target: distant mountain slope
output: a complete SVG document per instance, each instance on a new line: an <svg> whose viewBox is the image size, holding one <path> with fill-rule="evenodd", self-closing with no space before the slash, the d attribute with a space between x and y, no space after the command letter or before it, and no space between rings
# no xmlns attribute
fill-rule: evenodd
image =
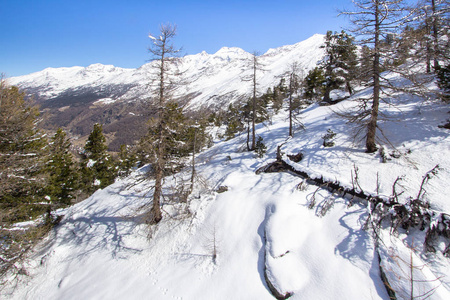
<svg viewBox="0 0 450 300"><path fill-rule="evenodd" d="M110 98L115 101L146 100L151 96L151 91L148 87L152 72L152 63L148 63L137 69L127 69L115 67L111 65L94 64L87 67L55 68L48 68L42 71L22 76L10 78L9 83L20 87L36 97L45 107L67 105L76 105L76 103L58 101L58 99L70 95L75 95L91 93L98 95L97 99L90 99L91 102L105 98ZM239 48L231 48L225 47L213 54L208 54L204 52L194 55L189 55L181 58L179 67L187 84L185 89L178 92L184 95L186 90L198 95L191 99L192 105L199 106L219 106L224 104L220 95L227 95L231 93L242 95L250 91L249 85L242 82L241 78L251 73L251 69L248 65L251 54ZM260 77L260 82L261 91L265 91L267 87L275 85L286 72L292 62L296 61L306 70L312 69L323 55L324 50L319 47L323 44L324 36L317 34L310 38L294 45L271 49L261 56L260 60L266 71ZM237 99L226 99L226 103Z"/></svg>
<svg viewBox="0 0 450 300"><path fill-rule="evenodd" d="M150 85L153 70L151 62L137 69L127 69L106 65L96 64L85 67L57 68L48 68L42 71L8 79L9 83L18 86L34 97L36 101L48 115L45 123L48 128L64 126L74 134L82 136L88 134L95 122L103 123L106 132L117 133L113 128L121 128L131 132L139 132L140 128L133 127L146 117L142 115L142 107L152 96ZM251 73L250 62L251 54L239 48L224 47L214 54L202 53L181 57L179 64L179 69L186 84L179 88L175 96L182 97L190 109L196 110L202 108L216 109L228 107L228 104L238 101L250 94L251 84L241 80ZM302 42L270 50L260 56L260 61L265 70L258 75L259 92L263 93L270 87L277 85L295 60L305 72L314 67L324 54L324 50L319 47L323 44L324 36L317 34ZM120 126L109 126L120 121ZM115 136L124 136L120 133Z"/></svg>

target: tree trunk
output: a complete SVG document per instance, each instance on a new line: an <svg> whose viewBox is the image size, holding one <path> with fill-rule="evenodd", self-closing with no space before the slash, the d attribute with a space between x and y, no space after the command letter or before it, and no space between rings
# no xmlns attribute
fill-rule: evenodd
<svg viewBox="0 0 450 300"><path fill-rule="evenodd" d="M249 145L250 141L250 118L247 118L247 151L251 151L250 144Z"/></svg>
<svg viewBox="0 0 450 300"><path fill-rule="evenodd" d="M192 163L192 169L191 180L190 193L192 193L194 185L194 181L196 172L195 166L195 162L196 144L196 127L194 130L194 142L193 146Z"/></svg>
<svg viewBox="0 0 450 300"><path fill-rule="evenodd" d="M346 81L346 86L349 93L351 96L353 93L353 88L351 86L350 81Z"/></svg>
<svg viewBox="0 0 450 300"><path fill-rule="evenodd" d="M162 218L162 215L160 205L160 201L162 189L163 168L162 170L161 165L161 163L157 162L155 166L155 184L153 198L153 203L152 208L150 214L150 219L147 221L151 224L156 224L160 222Z"/></svg>
<svg viewBox="0 0 450 300"><path fill-rule="evenodd" d="M159 118L159 128L158 137L159 141L158 145L156 161L154 165L155 171L155 182L153 198L153 203L152 208L150 214L150 219L147 221L151 224L156 224L160 222L162 218L162 215L160 205L160 200L162 192L162 184L164 169L164 153L163 130L163 121L162 119L163 117L161 112Z"/></svg>
<svg viewBox="0 0 450 300"><path fill-rule="evenodd" d="M161 50L161 54L159 70L159 78L158 121L158 146L156 158L156 162L154 166L155 170L155 182L153 198L153 203L152 208L150 212L150 224L156 224L160 222L162 218L162 215L160 205L160 200L162 192L162 182L164 170L164 147L165 149L164 140L164 115L165 93L165 88L164 84L165 76L164 72L165 70L165 45L164 43Z"/></svg>
<svg viewBox="0 0 450 300"><path fill-rule="evenodd" d="M432 0L432 32L434 43L433 55L434 63L434 71L436 72L438 71L440 67L438 59L439 53L439 49L438 28L436 12L435 0Z"/></svg>
<svg viewBox="0 0 450 300"><path fill-rule="evenodd" d="M367 153L371 153L376 152L377 149L375 140L376 134L378 113L379 107L380 83L380 47L379 43L380 31L380 24L379 20L380 14L379 6L380 6L379 0L376 0L375 21L374 44L374 50L373 73L373 102L370 119L367 129L366 150Z"/></svg>
<svg viewBox="0 0 450 300"><path fill-rule="evenodd" d="M325 89L324 94L323 101L329 103L331 103L330 93L331 91L330 87L327 85Z"/></svg>
<svg viewBox="0 0 450 300"><path fill-rule="evenodd" d="M431 73L431 58L433 57L431 44L429 39L428 36L431 30L431 27L429 23L430 21L428 16L428 12L426 12L425 25L425 31L427 36L425 37L426 39L426 73L429 74Z"/></svg>
<svg viewBox="0 0 450 300"><path fill-rule="evenodd" d="M153 166L155 174L155 180L152 207L148 213L149 217L147 222L151 224L156 224L160 222L162 218L160 203L162 195L162 190L163 180L166 163L167 149L168 145L166 140L168 131L166 116L167 109L167 102L169 97L170 87L168 79L170 72L166 67L174 62L168 60L181 50L176 49L170 44L170 40L176 35L176 26L169 24L167 25L161 25L159 37L148 36L154 41L153 46L149 50L152 54L155 61L159 63L154 66L157 68L157 74L158 86L156 95L157 99L157 114L158 119L156 125L156 139L152 146L156 152Z"/></svg>
<svg viewBox="0 0 450 300"><path fill-rule="evenodd" d="M292 137L293 137L293 119L292 115L293 107L292 99L293 89L293 77L292 73L290 77L289 92L289 136Z"/></svg>
<svg viewBox="0 0 450 300"><path fill-rule="evenodd" d="M252 98L253 105L252 103L253 108L252 123L252 143L251 150L255 150L256 146L256 135L255 131L256 115L256 67L257 69L256 60L256 55L254 55L253 72L253 100Z"/></svg>

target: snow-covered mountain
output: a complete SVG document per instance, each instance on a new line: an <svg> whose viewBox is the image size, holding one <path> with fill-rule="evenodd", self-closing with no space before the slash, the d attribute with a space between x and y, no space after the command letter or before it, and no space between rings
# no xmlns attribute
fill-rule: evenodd
<svg viewBox="0 0 450 300"><path fill-rule="evenodd" d="M9 83L20 87L35 100L46 113L46 118L43 126L50 129L62 127L76 136L86 136L92 129L94 122L102 123L106 132L116 137L109 146L116 151L121 144L128 144L140 137L143 125L149 118L142 115L142 107L153 95L151 85L155 70L150 62L136 69L127 69L106 65L96 64L85 67L57 68L48 68L42 71L23 76L10 78ZM251 74L251 54L239 48L229 48L225 47L213 54L204 52L179 58L178 67L182 84L173 95L187 105L188 109L197 110L201 108L218 109L226 109L229 103L237 102L250 95L251 82L242 80ZM317 34L302 42L269 50L258 58L265 71L257 72L259 94L266 92L267 88L277 85L289 70L292 63L297 62L305 74L323 57L324 51L321 47L325 36Z"/></svg>
<svg viewBox="0 0 450 300"><path fill-rule="evenodd" d="M78 105L69 101L61 101L61 98L71 95L91 94L90 103L94 102L106 104L123 101L143 100L148 99L151 95L149 84L152 77L152 63L148 63L137 69L128 69L120 68L109 65L94 64L87 67L55 68L48 68L42 71L23 76L10 78L9 83L20 87L36 97L43 107L55 106ZM251 69L249 65L250 54L239 48L231 48L225 47L213 54L204 52L194 55L190 55L180 58L179 68L186 85L178 91L178 95L184 95L188 93L194 95L190 100L190 106L194 108L203 106L212 107L222 107L226 104L236 101L241 97L249 92L251 88L250 84L242 82L242 78L251 73ZM318 60L323 56L324 50L320 48L324 39L324 35L316 34L305 41L292 45L269 50L259 58L265 70L259 77L260 92L264 92L269 87L276 85L289 69L291 63L296 62L306 71L315 66Z"/></svg>
<svg viewBox="0 0 450 300"><path fill-rule="evenodd" d="M450 201L450 138L447 129L437 127L448 118L448 106L439 102L401 95L388 103L382 102L379 107L384 117L379 124L392 143L384 146L388 159L384 161L379 153L365 154L364 147L352 138L355 127L335 115L334 111L351 110L357 104L352 100L370 95L370 89L361 89L354 96L330 107L313 104L298 114L305 128L296 131L293 138L288 138L287 112L283 110L273 118L272 124L258 124L257 133L266 142L267 154L259 159L251 152L244 151L246 132L228 141L216 141L214 146L201 152L196 158L197 163L195 187L187 202L178 202L172 199L175 186L190 179L190 167L166 179L162 207L164 214L163 220L149 232L148 227L140 222L141 206L151 203L152 180L140 180L145 169L137 170L129 177L95 193L86 200L59 212L64 217L50 237L36 248L25 265L27 274L15 289L0 289L1 297L16 299L208 299L274 299L273 290L278 291L280 300L290 295L290 299L392 299L387 292L387 285L395 292L395 299L450 299L450 260L445 252L450 246L449 236L434 236L434 253L425 250L425 233L434 228L444 231L444 223L449 221ZM395 197L403 204L419 194L430 206L431 218L423 230L417 225L406 230L387 221L376 231L372 230L375 207L367 201L328 187L290 172L256 173L258 169L275 161L277 149L280 144L284 159L294 170L306 173L311 177L386 199ZM336 135L334 147L323 147L323 137L330 128ZM400 205L386 209L383 213L394 215L413 208ZM303 159L295 163L288 155L303 153ZM396 84L405 84L400 78L392 78ZM434 174L429 173L437 164L440 169ZM227 191L218 193L220 186L227 186Z"/></svg>

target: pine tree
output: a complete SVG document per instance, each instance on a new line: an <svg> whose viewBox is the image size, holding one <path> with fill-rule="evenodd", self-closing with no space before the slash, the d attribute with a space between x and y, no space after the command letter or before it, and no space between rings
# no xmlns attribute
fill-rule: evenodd
<svg viewBox="0 0 450 300"><path fill-rule="evenodd" d="M130 146L122 144L119 151L118 158L117 167L119 176L124 177L130 175L132 168L135 167L138 161L138 156L137 154Z"/></svg>
<svg viewBox="0 0 450 300"><path fill-rule="evenodd" d="M34 204L42 201L42 190L46 183L44 173L44 163L47 149L45 149L47 143L45 137L37 128L37 118L39 114L37 107L27 105L24 99L24 93L20 92L18 88L13 86L8 86L2 79L0 82L0 187L0 209L3 216L3 221L15 221L28 219L45 211L45 206Z"/></svg>
<svg viewBox="0 0 450 300"><path fill-rule="evenodd" d="M445 67L441 67L439 70L437 75L438 79L438 84L439 88L443 91L442 99L448 103L449 101L450 103L450 64Z"/></svg>
<svg viewBox="0 0 450 300"><path fill-rule="evenodd" d="M360 50L359 63L357 67L357 79L360 84L364 84L369 82L373 77L373 50L366 45L363 45Z"/></svg>
<svg viewBox="0 0 450 300"><path fill-rule="evenodd" d="M281 78L279 84L273 88L273 93L272 100L273 104L272 108L277 112L282 108L283 102L283 101L287 96L288 89L285 85L286 80L283 78Z"/></svg>
<svg viewBox="0 0 450 300"><path fill-rule="evenodd" d="M321 63L321 67L324 71L325 80L324 95L323 100L326 102L330 102L330 92L334 89L338 89L345 83L349 93L352 94L353 90L351 86L351 82L355 77L357 61L356 46L353 42L354 39L344 31L341 31L340 33L328 31L325 40L325 55L324 59Z"/></svg>
<svg viewBox="0 0 450 300"><path fill-rule="evenodd" d="M230 102L226 116L226 125L227 125L225 133L225 138L228 140L234 138L236 133L241 132L244 128L244 120L248 123L248 134L250 134L250 107L248 104L244 109L244 113L241 113L238 108L235 108ZM249 141L249 136L248 138L247 144ZM247 147L250 149L250 146ZM244 119L242 119L243 115Z"/></svg>
<svg viewBox="0 0 450 300"><path fill-rule="evenodd" d="M116 176L116 171L111 157L107 151L106 140L103 134L102 124L96 123L88 138L84 148L84 152L82 153L81 170L81 179L82 189L88 193L92 193L99 188L104 188L113 183Z"/></svg>
<svg viewBox="0 0 450 300"><path fill-rule="evenodd" d="M323 96L325 81L325 77L323 72L321 68L315 67L315 68L310 70L305 78L304 83L304 97L311 100L316 100Z"/></svg>
<svg viewBox="0 0 450 300"><path fill-rule="evenodd" d="M49 147L50 155L46 170L48 173L48 184L45 189L45 194L50 197L51 202L56 206L62 206L71 204L71 201L74 200L77 189L78 174L70 152L71 144L65 132L60 127L52 138Z"/></svg>

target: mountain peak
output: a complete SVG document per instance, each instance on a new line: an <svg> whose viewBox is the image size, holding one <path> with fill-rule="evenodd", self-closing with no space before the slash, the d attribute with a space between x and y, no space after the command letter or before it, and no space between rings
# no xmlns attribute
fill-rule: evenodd
<svg viewBox="0 0 450 300"><path fill-rule="evenodd" d="M98 63L94 63L96 64L92 64L85 68L85 70L90 71L105 71L110 72L115 70L117 68L113 65L106 65Z"/></svg>
<svg viewBox="0 0 450 300"><path fill-rule="evenodd" d="M275 54L289 51L293 51L293 49L298 47L309 48L313 48L317 46L322 44L324 39L325 35L317 33L307 39L292 45L287 45L276 48L272 48L267 51L264 55L265 56L270 56L275 55Z"/></svg>
<svg viewBox="0 0 450 300"><path fill-rule="evenodd" d="M217 52L213 55L217 57L228 58L240 58L243 56L247 56L249 53L242 49L237 47L223 47L217 51Z"/></svg>

